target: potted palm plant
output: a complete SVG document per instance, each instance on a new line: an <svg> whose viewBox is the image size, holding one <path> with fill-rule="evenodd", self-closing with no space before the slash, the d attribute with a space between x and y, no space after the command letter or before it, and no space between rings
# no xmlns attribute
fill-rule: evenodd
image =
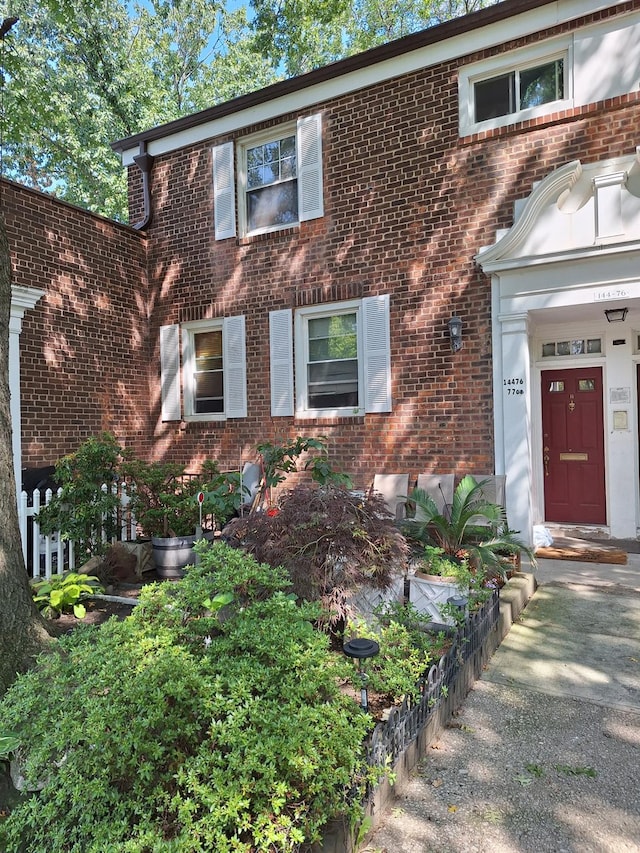
<svg viewBox="0 0 640 853"><path fill-rule="evenodd" d="M470 586L480 587L487 578L498 577L503 579L509 566L509 555L525 553L533 560L533 552L508 527L504 507L485 499L483 492L484 481L477 482L471 475L465 475L455 489L451 506L444 509L439 508L433 498L424 490L414 489L409 496L410 501L420 510L420 520L408 519L403 526L408 538L426 547L415 575L410 582L416 586L414 599L425 593L425 584L435 582L424 575L449 575L454 579L450 591L443 591L440 585L430 597L444 603L453 595L468 591Z"/></svg>

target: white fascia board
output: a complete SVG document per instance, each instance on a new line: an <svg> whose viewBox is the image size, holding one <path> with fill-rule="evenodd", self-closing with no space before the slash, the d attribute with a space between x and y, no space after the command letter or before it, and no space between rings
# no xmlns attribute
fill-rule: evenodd
<svg viewBox="0 0 640 853"><path fill-rule="evenodd" d="M415 50L345 74L237 112L168 135L162 138L148 141L146 150L154 157L230 133L250 125L275 118L285 113L298 112L328 100L446 61L507 42L607 8L613 4L600 0L558 0L527 12ZM139 146L122 151L123 166L133 165L133 157L140 153Z"/></svg>

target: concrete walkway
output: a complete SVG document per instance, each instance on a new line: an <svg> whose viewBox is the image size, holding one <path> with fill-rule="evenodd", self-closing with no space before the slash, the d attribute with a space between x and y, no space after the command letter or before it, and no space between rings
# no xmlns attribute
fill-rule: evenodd
<svg viewBox="0 0 640 853"><path fill-rule="evenodd" d="M368 841L365 853L627 853L640 853L640 555L630 554L627 566L540 560L536 574L539 586L517 624L513 626L456 717L427 752L416 773L398 794L397 804L386 812L381 826Z"/></svg>

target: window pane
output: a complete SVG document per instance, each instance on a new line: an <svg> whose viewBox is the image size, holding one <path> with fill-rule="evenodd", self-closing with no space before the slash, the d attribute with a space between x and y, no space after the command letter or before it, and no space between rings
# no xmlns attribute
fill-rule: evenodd
<svg viewBox="0 0 640 853"><path fill-rule="evenodd" d="M224 413L223 382L222 330L218 329L194 334L195 363L194 386L194 410L195 414L208 413Z"/></svg>
<svg viewBox="0 0 640 853"><path fill-rule="evenodd" d="M309 319L307 325L309 361L307 366L308 398L308 407L314 409L358 408L357 313L350 313Z"/></svg>
<svg viewBox="0 0 640 853"><path fill-rule="evenodd" d="M578 383L578 391L595 391L596 387L595 379L580 379Z"/></svg>
<svg viewBox="0 0 640 853"><path fill-rule="evenodd" d="M284 139L272 141L247 150L247 185L249 189L270 185L284 178L296 177L296 154L295 135Z"/></svg>
<svg viewBox="0 0 640 853"><path fill-rule="evenodd" d="M587 339L587 353L597 354L601 354L601 339Z"/></svg>
<svg viewBox="0 0 640 853"><path fill-rule="evenodd" d="M217 330L194 335L195 357L196 371L216 369L222 369L222 334L221 330Z"/></svg>
<svg viewBox="0 0 640 853"><path fill-rule="evenodd" d="M357 360L345 360L330 362L320 362L308 365L308 395L310 408L319 409L349 407L356 408L358 404Z"/></svg>
<svg viewBox="0 0 640 853"><path fill-rule="evenodd" d="M541 66L520 71L520 109L533 107L562 98L564 94L563 75L563 60L559 59Z"/></svg>
<svg viewBox="0 0 640 853"><path fill-rule="evenodd" d="M584 340L571 340L571 354L575 355L584 353Z"/></svg>
<svg viewBox="0 0 640 853"><path fill-rule="evenodd" d="M551 382L549 386L549 393L559 393L564 392L564 380L557 380Z"/></svg>
<svg viewBox="0 0 640 853"><path fill-rule="evenodd" d="M317 361L331 359L357 359L357 326L356 313L349 314L313 319L308 322L309 344L309 361Z"/></svg>
<svg viewBox="0 0 640 853"><path fill-rule="evenodd" d="M508 114L514 111L514 89L515 75L512 73L476 83L474 87L475 107L475 120L480 121Z"/></svg>
<svg viewBox="0 0 640 853"><path fill-rule="evenodd" d="M281 183L255 190L247 193L247 210L248 230L251 231L272 226L293 224L298 222L298 210L297 181L293 180L285 183Z"/></svg>
<svg viewBox="0 0 640 853"><path fill-rule="evenodd" d="M555 356L555 343L545 343L542 347L542 356L545 357Z"/></svg>
<svg viewBox="0 0 640 853"><path fill-rule="evenodd" d="M562 341L557 343L557 353L559 356L570 355L570 345L569 341Z"/></svg>

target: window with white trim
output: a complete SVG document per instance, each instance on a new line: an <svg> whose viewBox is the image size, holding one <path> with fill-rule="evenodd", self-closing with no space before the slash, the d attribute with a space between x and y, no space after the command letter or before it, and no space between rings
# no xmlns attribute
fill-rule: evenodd
<svg viewBox="0 0 640 853"><path fill-rule="evenodd" d="M474 84L474 117L477 122L511 114L564 99L564 57L560 57L543 64L520 68L483 80L477 80Z"/></svg>
<svg viewBox="0 0 640 853"><path fill-rule="evenodd" d="M570 42L564 38L529 46L513 54L494 57L459 70L459 122L461 135L504 126L551 113L571 105L573 95L572 76L572 51Z"/></svg>
<svg viewBox="0 0 640 853"><path fill-rule="evenodd" d="M225 143L213 149L214 206L215 239L226 239L239 233L242 237L281 230L324 215L322 179L322 121L319 113L282 126L258 133L237 141ZM235 196L237 192L237 222L236 228ZM237 173L234 178L234 165Z"/></svg>
<svg viewBox="0 0 640 853"><path fill-rule="evenodd" d="M239 316L162 327L160 336L161 358L162 420L190 420L199 421L246 417L246 384L245 317Z"/></svg>
<svg viewBox="0 0 640 853"><path fill-rule="evenodd" d="M260 233L280 227L287 227L298 222L298 191L296 135L292 132L277 138L239 147L243 157L242 167L245 183L243 187L244 207L244 215L247 233Z"/></svg>
<svg viewBox="0 0 640 853"><path fill-rule="evenodd" d="M294 416L302 418L348 416L360 416L370 412L391 412L389 308L389 295L300 308L294 313L288 309L270 313L271 364L271 399L273 416Z"/></svg>

